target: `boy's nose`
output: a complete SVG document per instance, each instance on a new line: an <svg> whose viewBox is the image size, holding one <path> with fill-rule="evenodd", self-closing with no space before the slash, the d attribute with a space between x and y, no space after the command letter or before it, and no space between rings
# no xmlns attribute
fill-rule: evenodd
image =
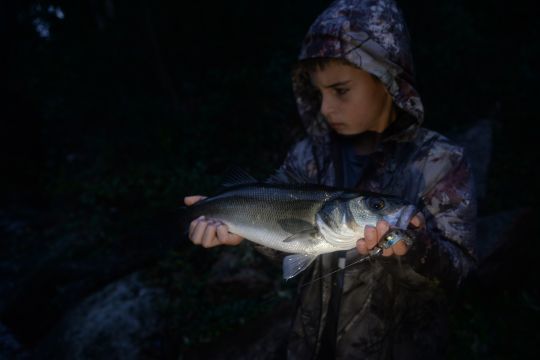
<svg viewBox="0 0 540 360"><path fill-rule="evenodd" d="M335 108L333 102L327 97L323 97L321 100L321 104L320 111L323 116L327 119L330 119L334 113L335 112Z"/></svg>

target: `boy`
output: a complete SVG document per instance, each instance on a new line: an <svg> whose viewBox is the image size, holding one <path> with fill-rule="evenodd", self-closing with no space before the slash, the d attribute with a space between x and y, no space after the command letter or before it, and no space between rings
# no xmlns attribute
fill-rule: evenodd
<svg viewBox="0 0 540 360"><path fill-rule="evenodd" d="M315 183L397 195L418 205L422 212L410 222L417 234L413 245L409 249L402 241L384 252L383 257L348 268L330 277L311 282L300 290L298 306L287 348L288 357L295 359L332 358L355 359L431 359L444 357L446 340L446 310L443 290L456 289L475 263L472 247L476 206L472 176L461 149L439 134L421 127L424 113L421 99L414 86L408 32L402 16L393 0L339 0L332 3L315 21L305 37L297 66L293 72L293 86L299 111L308 135L292 148L281 167L268 181L289 182L291 177L307 179ZM322 255L318 258L304 283L333 271L339 264L350 263L373 248L388 228L388 223L379 222L375 228L365 228L364 238L358 240L356 250ZM243 239L228 232L226 226L212 219L198 219L189 226L192 243L208 247L239 244ZM184 199L188 206L199 200L200 195ZM268 249L260 249L264 253L273 255Z"/></svg>

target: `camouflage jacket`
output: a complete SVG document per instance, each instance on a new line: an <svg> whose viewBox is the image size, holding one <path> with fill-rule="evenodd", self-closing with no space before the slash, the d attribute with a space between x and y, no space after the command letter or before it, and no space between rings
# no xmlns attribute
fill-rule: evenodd
<svg viewBox="0 0 540 360"><path fill-rule="evenodd" d="M299 60L320 57L344 59L379 78L392 96L400 115L394 125L385 131L376 151L370 155L371 166L361 179L357 189L397 195L417 204L421 208L426 220L426 229L419 233L408 253L403 257L381 258L349 267L345 270L337 326L336 359L439 358L444 350L445 338L445 301L443 289L456 289L476 263L472 247L475 229L476 204L472 175L462 149L440 134L421 127L424 113L421 99L415 88L408 32L401 13L392 0L339 0L332 3L315 21L305 37ZM339 146L319 111L320 103L309 82L309 76L299 70L293 73L293 86L299 111L308 136L292 147L283 164L270 180L284 183L294 177L318 184L341 185L343 163L337 150ZM297 310L288 344L288 358L307 359L317 358L328 313L332 277L325 277L299 289ZM306 283L335 269L331 253L319 257L306 273L300 283ZM347 253L347 263L359 256L354 248Z"/></svg>

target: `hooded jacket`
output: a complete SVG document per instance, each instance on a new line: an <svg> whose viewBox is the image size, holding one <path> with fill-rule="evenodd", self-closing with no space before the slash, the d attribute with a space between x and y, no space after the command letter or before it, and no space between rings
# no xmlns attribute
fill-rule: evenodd
<svg viewBox="0 0 540 360"><path fill-rule="evenodd" d="M358 190L378 192L400 196L418 205L426 219L426 228L418 233L414 243L405 256L377 259L344 269L342 292L339 301L334 357L341 359L440 358L445 350L445 297L442 289L456 289L475 265L473 249L476 209L473 179L462 149L440 134L422 127L424 112L420 96L415 88L409 35L401 12L393 0L336 0L313 23L304 39L299 59L326 58L343 59L377 77L388 90L399 113L397 119L384 133L376 149L369 157L370 166L363 174L357 186ZM293 73L293 87L299 112L308 135L292 147L283 164L269 181L288 182L299 178L314 183L337 186L343 186L343 159L339 154L339 143L333 135L320 111L320 102L308 77L299 66ZM299 289L298 304L288 344L288 357L294 359L311 359L319 357L323 342L335 339L325 339L325 326L330 316L329 306L333 278L327 277L313 281L335 269L335 254L326 254L319 257L299 282L306 285ZM354 261L359 255L355 248L347 253L347 263Z"/></svg>

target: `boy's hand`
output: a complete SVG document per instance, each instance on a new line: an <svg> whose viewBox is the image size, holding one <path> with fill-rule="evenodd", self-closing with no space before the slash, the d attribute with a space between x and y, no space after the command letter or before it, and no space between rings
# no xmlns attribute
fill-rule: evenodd
<svg viewBox="0 0 540 360"><path fill-rule="evenodd" d="M384 234L391 228L387 221L378 221L376 227L370 226L365 226L364 238L357 241L357 245L356 245L358 252L362 255L368 255L369 251L375 247L379 242ZM388 249L384 249L382 255L386 257L394 255L401 256L405 255L408 250L408 246L402 241L400 241ZM418 229L424 227L425 223L423 216L419 213L412 218L410 224L414 229Z"/></svg>
<svg viewBox="0 0 540 360"><path fill-rule="evenodd" d="M237 235L229 233L226 225L217 220L212 219L208 219L204 217L200 217L197 219L192 221L189 228L189 238L194 244L203 246L203 247L208 248L220 245L239 245L243 240L243 238ZM184 202L188 207L199 201L206 198L205 196L195 195L197 196L189 196L184 198Z"/></svg>

